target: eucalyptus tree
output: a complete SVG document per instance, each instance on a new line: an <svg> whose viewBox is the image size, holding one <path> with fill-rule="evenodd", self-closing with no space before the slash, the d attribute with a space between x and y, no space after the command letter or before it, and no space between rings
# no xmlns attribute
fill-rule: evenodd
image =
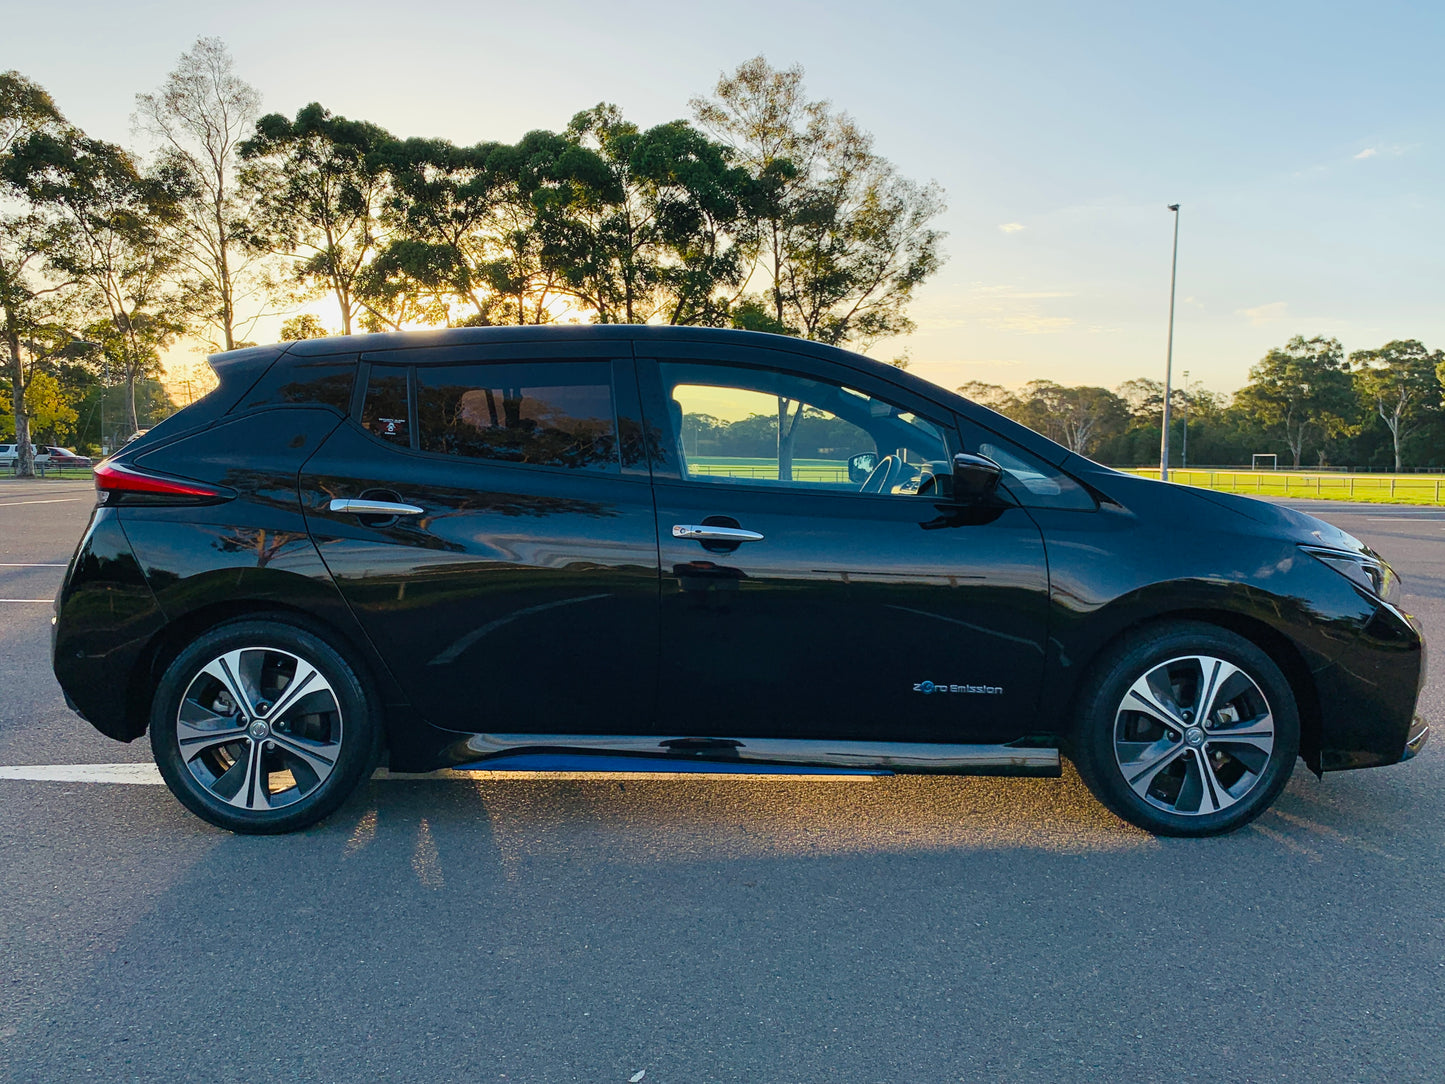
<svg viewBox="0 0 1445 1084"><path fill-rule="evenodd" d="M71 129L49 95L42 88L16 71L0 72L0 322L0 340L4 349L4 374L9 385L11 422L18 447L17 474L33 475L33 452L27 391L41 366L62 354L71 338L67 330L67 303L76 283L69 278L48 278L43 272L51 231L43 203L36 200L24 184L25 176L17 156L37 134L62 139Z"/></svg>
<svg viewBox="0 0 1445 1084"><path fill-rule="evenodd" d="M336 301L343 335L350 333L366 307L357 289L365 269L384 241L380 219L388 193L385 151L395 140L379 126L335 116L315 102L299 110L294 120L275 113L259 118L254 135L240 144L242 183L255 208L246 234L252 247L291 259L294 280L304 294L330 293Z"/></svg>
<svg viewBox="0 0 1445 1084"><path fill-rule="evenodd" d="M173 285L182 257L174 242L183 179L167 172L143 176L129 152L71 129L60 134L38 130L12 149L8 171L18 189L44 212L45 228L44 257L49 273L77 284L89 308L102 314L120 344L115 360L124 377L126 423L132 432L137 426L136 379L158 366L157 351L185 331L184 302Z"/></svg>
<svg viewBox="0 0 1445 1084"><path fill-rule="evenodd" d="M255 297L263 284L256 265L260 253L244 244L250 202L238 179L238 147L259 113L260 94L236 74L231 55L220 38L202 37L182 56L157 93L137 95L135 121L156 143L163 166L186 183L175 225L182 239L183 271L192 284L196 313L216 348L230 350L237 346L238 303Z"/></svg>
<svg viewBox="0 0 1445 1084"><path fill-rule="evenodd" d="M914 328L906 312L917 288L941 267L941 233L931 224L944 209L943 191L934 184L921 185L900 176L892 165L874 151L872 137L827 102L807 99L799 66L779 72L758 56L718 81L711 99L692 100L698 123L732 147L740 163L748 167L758 187L755 206L759 224L755 254L776 324L816 341L863 346Z"/></svg>
<svg viewBox="0 0 1445 1084"><path fill-rule="evenodd" d="M1391 434L1395 471L1402 470L1402 450L1407 439L1419 429L1440 416L1442 391L1440 371L1445 370L1445 352L1438 350L1431 352L1418 340L1394 340L1377 349L1354 351L1349 359L1354 368L1354 385L1362 405L1376 413Z"/></svg>
<svg viewBox="0 0 1445 1084"><path fill-rule="evenodd" d="M1291 453L1295 468L1300 467L1302 452L1313 436L1318 441L1345 431L1355 412L1356 401L1341 344L1334 338L1294 336L1283 348L1272 349L1250 369L1250 383L1236 394L1233 409L1238 414L1267 432L1279 433Z"/></svg>

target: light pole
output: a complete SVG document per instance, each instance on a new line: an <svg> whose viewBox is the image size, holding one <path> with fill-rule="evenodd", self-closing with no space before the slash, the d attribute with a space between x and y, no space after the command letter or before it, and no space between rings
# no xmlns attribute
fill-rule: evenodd
<svg viewBox="0 0 1445 1084"><path fill-rule="evenodd" d="M1188 423L1188 410L1189 406L1188 395L1189 371L1184 369L1183 374L1182 402L1183 412L1181 466L1187 469Z"/></svg>
<svg viewBox="0 0 1445 1084"><path fill-rule="evenodd" d="M1164 386L1163 417L1162 422L1160 479L1168 480L1169 460L1169 436L1171 420L1172 342L1173 338L1177 265L1179 219L1180 204L1172 204L1167 207L1174 215L1174 235L1171 274L1168 338L1166 358L1166 377Z"/></svg>

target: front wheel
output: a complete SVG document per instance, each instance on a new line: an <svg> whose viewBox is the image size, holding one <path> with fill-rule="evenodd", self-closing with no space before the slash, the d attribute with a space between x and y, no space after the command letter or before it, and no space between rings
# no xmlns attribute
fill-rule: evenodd
<svg viewBox="0 0 1445 1084"><path fill-rule="evenodd" d="M287 832L315 824L339 807L376 760L380 729L362 679L335 648L311 631L275 620L242 620L218 626L198 638L170 663L158 684L150 719L150 739L158 768L173 794L190 810L216 826L247 835Z"/></svg>
<svg viewBox="0 0 1445 1084"><path fill-rule="evenodd" d="M1096 665L1081 694L1072 737L1075 764L1094 795L1124 820L1160 835L1203 836L1236 830L1266 810L1286 785L1298 754L1300 728L1296 700L1286 678L1270 657L1254 643L1227 630L1201 623L1179 622L1145 629L1110 649Z"/></svg>

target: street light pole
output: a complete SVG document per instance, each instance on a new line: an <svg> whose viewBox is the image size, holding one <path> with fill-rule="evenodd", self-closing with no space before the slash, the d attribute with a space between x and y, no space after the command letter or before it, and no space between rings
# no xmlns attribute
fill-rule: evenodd
<svg viewBox="0 0 1445 1084"><path fill-rule="evenodd" d="M1188 394L1189 370L1184 370L1183 375L1182 401L1183 413L1181 466L1187 469L1188 426L1188 413L1189 403Z"/></svg>
<svg viewBox="0 0 1445 1084"><path fill-rule="evenodd" d="M1171 418L1172 345L1174 325L1179 219L1180 204L1172 204L1167 207L1174 215L1174 229L1173 256L1171 266L1171 279L1167 351L1166 356L1166 377L1164 386L1163 417L1162 422L1160 480L1167 480L1169 468L1169 437Z"/></svg>

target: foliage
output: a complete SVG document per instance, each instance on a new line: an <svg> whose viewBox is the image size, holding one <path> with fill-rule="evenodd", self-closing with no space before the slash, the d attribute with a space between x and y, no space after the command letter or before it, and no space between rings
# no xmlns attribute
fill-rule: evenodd
<svg viewBox="0 0 1445 1084"><path fill-rule="evenodd" d="M1318 442L1346 432L1354 419L1356 404L1341 344L1333 338L1295 336L1282 348L1271 349L1250 371L1251 382L1235 396L1235 408L1265 431L1280 433L1293 458L1293 466L1299 467L1304 446L1313 438Z"/></svg>
<svg viewBox="0 0 1445 1084"><path fill-rule="evenodd" d="M237 177L237 150L242 137L250 130L261 105L259 93L236 74L233 59L221 39L201 37L179 60L158 93L137 95L136 122L158 144L160 168L179 180L179 213L175 219L184 276L194 314L199 318L201 327L220 334L210 344L219 350L237 347L238 303L255 297L262 285L254 253L243 246L251 204Z"/></svg>
<svg viewBox="0 0 1445 1084"><path fill-rule="evenodd" d="M1440 415L1442 391L1440 370L1445 367L1445 352L1437 350L1432 353L1417 340L1395 340L1377 349L1356 351L1349 356L1354 367L1355 390L1365 411L1373 410L1391 434L1395 470L1401 470L1404 442L1423 426Z"/></svg>

